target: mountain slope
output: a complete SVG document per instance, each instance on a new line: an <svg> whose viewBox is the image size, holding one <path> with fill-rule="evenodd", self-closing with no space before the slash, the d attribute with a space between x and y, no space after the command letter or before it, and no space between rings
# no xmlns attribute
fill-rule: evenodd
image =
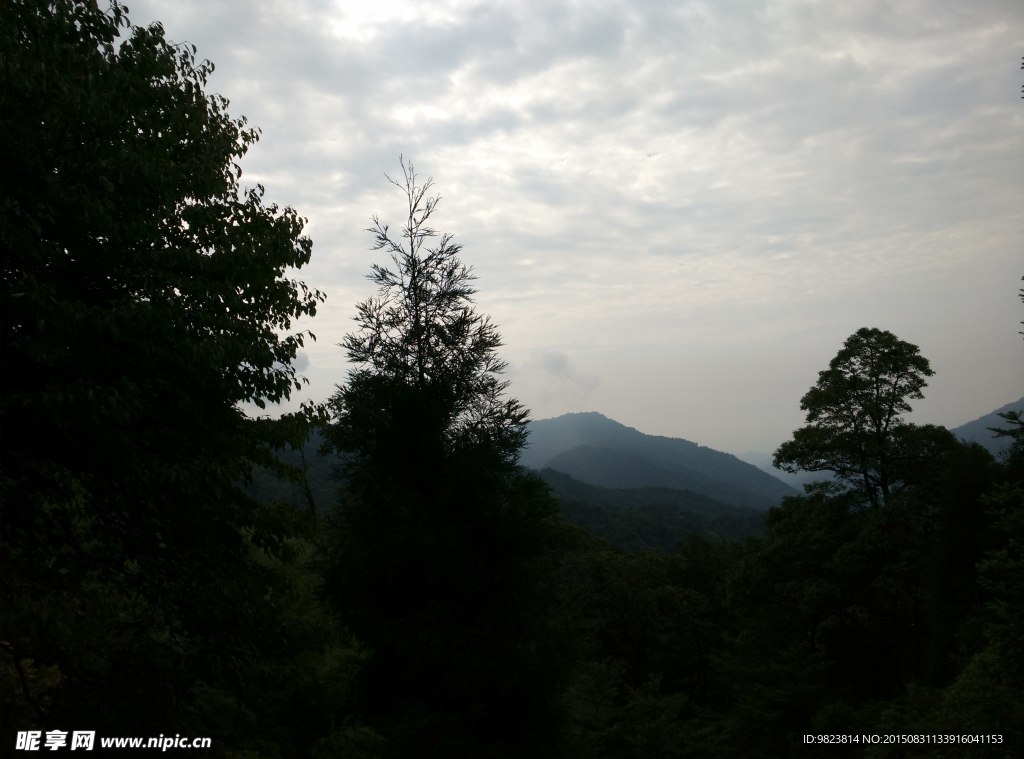
<svg viewBox="0 0 1024 759"><path fill-rule="evenodd" d="M728 540L737 540L764 533L764 515L762 511L728 506L696 493L665 488L609 489L583 483L561 472L546 468L539 473L560 503L564 516L578 526L628 551L654 550L672 552L684 537L697 534Z"/></svg>
<svg viewBox="0 0 1024 759"><path fill-rule="evenodd" d="M794 495L796 491L776 478L733 456L682 439L647 435L594 412L563 415L557 418L530 422L529 440L520 457L520 464L539 470L549 468L564 472L585 483L610 488L665 487L692 491L731 506L766 509L777 505L785 495Z"/></svg>
<svg viewBox="0 0 1024 759"><path fill-rule="evenodd" d="M989 428L1006 428L1010 425L997 415L1009 411L1024 411L1024 397L1015 402L1007 404L986 415L950 430L958 437L969 442L977 442L996 456L1009 447L1011 439L1007 437L995 437L993 432Z"/></svg>
<svg viewBox="0 0 1024 759"><path fill-rule="evenodd" d="M830 472L803 472L789 473L773 467L773 454L764 452L747 452L736 455L742 460L775 477L781 481L802 492L804 485L813 482L833 479Z"/></svg>

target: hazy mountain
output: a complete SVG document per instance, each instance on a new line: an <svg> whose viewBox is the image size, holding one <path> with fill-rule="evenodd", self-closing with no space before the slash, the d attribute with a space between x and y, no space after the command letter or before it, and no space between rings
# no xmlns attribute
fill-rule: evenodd
<svg viewBox="0 0 1024 759"><path fill-rule="evenodd" d="M805 484L812 482L831 479L832 475L828 472L805 472L789 473L773 467L773 454L762 452L746 452L737 455L741 460L751 464L796 489L802 491Z"/></svg>
<svg viewBox="0 0 1024 759"><path fill-rule="evenodd" d="M1015 402L1007 404L984 416L949 430L961 439L970 442L977 442L996 456L1010 446L1010 437L996 437L989 428L998 427L1007 428L1007 423L997 415L1011 410L1024 411L1024 398ZM797 489L802 489L803 484L831 478L829 472L799 472L791 474L774 468L772 464L772 454L760 452L739 453L739 458L774 476Z"/></svg>
<svg viewBox="0 0 1024 759"><path fill-rule="evenodd" d="M986 415L950 430L958 437L969 442L977 442L995 455L997 455L1008 448L1010 444L1010 437L995 437L993 432L989 428L1006 428L1010 425L997 414L1009 411L1019 411L1024 412L1024 397L1015 402L1007 404Z"/></svg>
<svg viewBox="0 0 1024 759"><path fill-rule="evenodd" d="M765 509L778 505L783 497L798 492L777 478L729 454L714 450L683 439L648 435L614 421L596 412L568 414L552 419L532 421L529 426L529 440L519 459L522 465L540 470L546 468L557 470L587 484L616 489L658 487L687 491L713 499L728 506Z"/></svg>
<svg viewBox="0 0 1024 759"><path fill-rule="evenodd" d="M729 506L697 493L664 488L609 489L583 483L564 473L545 468L540 474L559 501L566 519L628 551L653 550L672 552L682 538L690 534L714 536L728 540L738 540L764 531L764 512L756 510Z"/></svg>
<svg viewBox="0 0 1024 759"><path fill-rule="evenodd" d="M304 474L294 481L280 477L261 467L254 467L248 489L251 495L261 501L277 501L289 504L300 510L310 509L310 499L317 513L324 513L336 504L340 486L334 476L337 465L336 458L332 456L321 456L318 451L325 438L320 430L313 429L309 438L301 449L284 448L275 455L281 462L297 469Z"/></svg>

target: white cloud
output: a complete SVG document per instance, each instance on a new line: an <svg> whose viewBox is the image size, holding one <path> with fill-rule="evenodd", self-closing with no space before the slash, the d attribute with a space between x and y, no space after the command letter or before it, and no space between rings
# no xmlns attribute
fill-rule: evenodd
<svg viewBox="0 0 1024 759"><path fill-rule="evenodd" d="M246 180L266 183L270 199L293 205L309 218L315 258L303 278L330 294L314 325L321 339L310 351L313 392L328 393L343 362L333 346L350 326L355 302L369 294L368 217L393 218L402 202L382 176L397 169L398 153L410 156L443 196L436 225L454 233L480 276L479 304L501 325L515 373L513 390L530 406L549 408L554 397L586 396L603 410L659 422L661 434L678 434L735 450L774 446L791 428L763 414L763 427L729 420L730 399L770 393L762 405L794 404L849 333L870 323L930 348L940 373L932 384L936 422L955 424L1018 397L1022 367L1016 295L1024 231L1024 112L1019 98L1024 6L1012 0L971 4L915 1L582 2L303 2L253 5L235 0L135 1L130 4L136 23L161 18L171 39L193 41L218 67L210 84L265 133L244 164ZM546 356L562 356L595 385L551 387L540 380ZM693 413L673 415L682 382ZM672 354L692 356L696 364L669 361ZM629 392L632 384L646 382L649 392Z"/></svg>

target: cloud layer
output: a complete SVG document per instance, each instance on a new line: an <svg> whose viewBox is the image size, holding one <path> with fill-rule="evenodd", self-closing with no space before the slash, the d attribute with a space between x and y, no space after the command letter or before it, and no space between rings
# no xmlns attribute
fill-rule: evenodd
<svg viewBox="0 0 1024 759"><path fill-rule="evenodd" d="M802 422L797 401L848 335L863 325L883 327L920 346L937 371L929 401L921 406L929 421L955 425L1019 396L1024 357L1017 324L1024 315L1015 296L1024 267L1024 104L1020 99L1024 6L1013 0L966 5L952 2L532 2L341 2L245 3L235 0L130 3L134 23L161 20L170 40L191 42L218 66L210 85L264 131L244 165L246 181L265 183L270 197L307 215L315 259L303 278L330 294L315 330L322 339L308 350L311 395L322 399L344 377L345 361L336 344L350 327L355 302L369 295L369 216L399 219L402 200L384 179L404 153L443 195L436 226L456 234L479 277L479 305L502 326L515 393L541 417L589 406L649 432L678 435L729 450L771 449Z"/></svg>

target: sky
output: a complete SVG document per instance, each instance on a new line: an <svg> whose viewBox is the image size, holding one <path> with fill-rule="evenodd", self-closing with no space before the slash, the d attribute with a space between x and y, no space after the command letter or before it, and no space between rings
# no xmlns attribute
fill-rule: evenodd
<svg viewBox="0 0 1024 759"><path fill-rule="evenodd" d="M918 346L936 373L910 419L956 427L1024 395L1024 306L1018 296L1024 273L1024 4L1018 0L708 1L519 2L360 0L127 0L133 24L162 23L169 41L192 44L217 67L206 89L222 95L263 134L242 162L243 184L265 184L268 199L307 217L314 258L297 276L328 295L313 321L296 325L316 333L297 363L310 382L293 400L324 401L350 369L339 343L354 327L355 305L375 292L365 275L384 255L371 251L371 216L401 227L405 197L384 177L400 175L402 154L442 197L433 226L454 236L477 276L476 306L499 325L512 393L539 419L590 409L648 433L680 437L732 453L773 450L805 422L798 402L846 339L861 326L883 328Z"/></svg>

